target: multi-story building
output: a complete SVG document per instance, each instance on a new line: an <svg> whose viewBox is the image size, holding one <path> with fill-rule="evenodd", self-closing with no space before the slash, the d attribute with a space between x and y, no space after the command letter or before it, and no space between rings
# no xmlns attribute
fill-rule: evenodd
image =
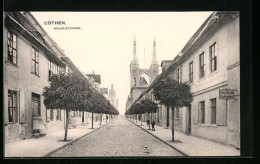
<svg viewBox="0 0 260 164"><path fill-rule="evenodd" d="M86 74L86 75L89 79L89 81L94 88L98 91L100 91L101 78L100 75L94 73L94 70L92 74Z"/></svg>
<svg viewBox="0 0 260 164"><path fill-rule="evenodd" d="M167 68L163 68L163 74L167 76L172 76L180 82L188 82L191 87L191 91L193 94L193 101L189 106L180 108L174 110L175 114L174 123L176 130L218 142L235 146L240 148L240 49L239 26L239 12L233 12L221 11L212 13L190 39L181 51ZM160 124L164 126L171 126L171 109L167 110L163 105L160 105L160 109L158 115ZM235 91L235 98L227 101L220 98L220 91L223 89L230 89ZM142 96L151 92L152 90L152 84L145 92ZM167 66L162 63L163 67ZM156 80L159 81L160 77Z"/></svg>
<svg viewBox="0 0 260 164"><path fill-rule="evenodd" d="M5 141L13 140L32 137L33 134L40 134L34 130L40 128L35 126L43 126L41 132L42 134L59 129L63 129L65 124L65 112L61 109L48 109L44 106L42 93L45 86L49 86L49 80L51 75L63 72L74 72L80 75L84 76L75 66L65 54L43 29L30 12L4 12L4 40L4 56L3 60L4 72L4 109L3 113L4 117L4 131ZM76 110L75 114L69 113L73 115L80 119L80 112ZM41 124L35 124L36 120L41 122ZM74 124L73 118L69 123Z"/></svg>

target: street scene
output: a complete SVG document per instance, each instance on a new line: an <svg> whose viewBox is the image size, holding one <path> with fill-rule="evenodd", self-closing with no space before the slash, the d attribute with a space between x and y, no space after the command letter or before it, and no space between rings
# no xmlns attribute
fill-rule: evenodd
<svg viewBox="0 0 260 164"><path fill-rule="evenodd" d="M180 153L153 136L147 133L127 120L123 117L121 117L111 123L100 129L61 149L48 156L53 157L68 157L105 156L151 156L184 156Z"/></svg>
<svg viewBox="0 0 260 164"><path fill-rule="evenodd" d="M117 157L179 157L184 158L190 156L240 156L240 40L239 11L180 12L27 12L3 12L4 24L3 37L4 55L3 59L4 69L4 86L3 111L4 133L3 158L30 158L98 157L102 158Z"/></svg>

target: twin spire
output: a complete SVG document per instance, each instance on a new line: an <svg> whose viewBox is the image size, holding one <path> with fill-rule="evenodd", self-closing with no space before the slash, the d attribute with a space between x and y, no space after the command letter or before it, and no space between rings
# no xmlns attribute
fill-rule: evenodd
<svg viewBox="0 0 260 164"><path fill-rule="evenodd" d="M155 38L154 36L153 51L153 56L151 64L154 65L158 65L158 62L156 56L156 45ZM134 36L134 40L133 47L134 45L133 52L133 61L132 62L136 64L138 64L138 60L136 54L136 43L135 38Z"/></svg>

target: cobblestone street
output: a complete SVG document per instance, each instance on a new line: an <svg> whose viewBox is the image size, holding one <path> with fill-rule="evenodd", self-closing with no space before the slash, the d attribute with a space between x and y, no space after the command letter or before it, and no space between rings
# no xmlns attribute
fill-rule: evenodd
<svg viewBox="0 0 260 164"><path fill-rule="evenodd" d="M174 156L181 156L183 155L172 148L151 135L144 131L127 120L123 117L119 117L118 119L107 125L84 137L73 143L57 151L50 155L52 157L92 157L103 156L107 157L112 156Z"/></svg>

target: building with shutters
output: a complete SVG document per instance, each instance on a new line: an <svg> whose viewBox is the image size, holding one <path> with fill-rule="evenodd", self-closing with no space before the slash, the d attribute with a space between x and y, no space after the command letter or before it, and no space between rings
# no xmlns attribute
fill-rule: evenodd
<svg viewBox="0 0 260 164"><path fill-rule="evenodd" d="M30 12L4 12L4 21L3 40L4 52L3 63L4 73L3 77L4 81L4 97L3 101L4 107L3 115L4 121L4 137L5 141L9 141L31 137L35 134L39 134L39 131L35 131L34 119L42 121L41 127L45 132L40 133L46 133L64 129L65 121L65 112L61 109L48 109L44 106L42 93L44 87L49 85L49 79L52 74L57 74L63 72L74 72L85 77L77 68L53 40L49 36L39 24ZM76 125L77 120L81 123L81 112L75 111L74 113L70 112L70 125Z"/></svg>

